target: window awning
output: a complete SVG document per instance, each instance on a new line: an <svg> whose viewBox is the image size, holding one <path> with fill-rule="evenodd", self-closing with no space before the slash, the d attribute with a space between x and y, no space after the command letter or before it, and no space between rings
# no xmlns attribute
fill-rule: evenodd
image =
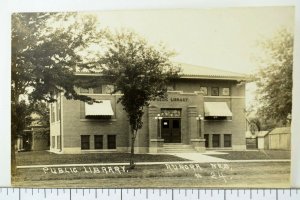
<svg viewBox="0 0 300 200"><path fill-rule="evenodd" d="M205 116L208 117L231 117L232 115L232 113L228 107L227 103L225 102L204 102L204 106Z"/></svg>
<svg viewBox="0 0 300 200"><path fill-rule="evenodd" d="M114 114L114 113L111 106L111 101L109 100L102 100L98 103L94 102L93 104L85 103L85 116L113 116Z"/></svg>

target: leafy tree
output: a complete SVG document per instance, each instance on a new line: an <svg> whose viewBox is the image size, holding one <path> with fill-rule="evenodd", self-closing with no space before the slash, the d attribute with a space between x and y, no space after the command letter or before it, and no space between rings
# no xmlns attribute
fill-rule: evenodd
<svg viewBox="0 0 300 200"><path fill-rule="evenodd" d="M31 114L35 114L38 116L32 120L36 121L34 122L41 126L46 127L46 129L49 129L50 125L50 115L47 102L40 101L33 103L29 104L30 106L30 107Z"/></svg>
<svg viewBox="0 0 300 200"><path fill-rule="evenodd" d="M47 107L47 103L39 101L34 103L29 103L24 100L20 100L16 107L17 118L18 120L15 120L16 118L13 118L13 122L16 126L16 135L24 138L26 135L24 131L25 129L29 129L31 125L40 125L39 131L43 133L45 137L49 137L49 130L50 132L49 125L49 111Z"/></svg>
<svg viewBox="0 0 300 200"><path fill-rule="evenodd" d="M255 118L251 119L250 118L249 125L249 129L252 134L254 134L259 131L261 130L261 125L259 119Z"/></svg>
<svg viewBox="0 0 300 200"><path fill-rule="evenodd" d="M14 13L12 16L12 36L11 70L12 78L11 82L12 118L12 129L11 134L12 146L11 150L12 174L15 174L15 152L16 138L19 121L24 119L17 117L19 116L17 108L19 107L21 96L28 95L31 102L42 101L46 101L51 102L55 100L51 94L59 92L64 92L66 99L77 99L86 101L92 99L86 96L78 95L73 87L81 83L79 82L74 74L76 70L88 67L80 54L87 47L95 42L100 43L101 38L104 33L97 30L96 18L89 16L84 16L74 13Z"/></svg>
<svg viewBox="0 0 300 200"><path fill-rule="evenodd" d="M139 129L143 127L142 117L144 113L144 108L149 105L149 101L165 97L167 89L166 84L172 79L178 77L179 68L173 67L169 59L174 53L162 48L156 48L150 45L142 38L133 32L127 31L123 31L123 32L112 35L109 40L109 45L105 54L100 60L100 63L102 67L102 73L107 77L108 81L114 84L115 88L114 92L120 92L123 94L118 101L122 104L128 115L131 133L131 146L130 169L134 169L134 143Z"/></svg>
<svg viewBox="0 0 300 200"><path fill-rule="evenodd" d="M18 120L14 123L16 123L17 130L16 128L17 135L21 135L22 134L24 129L30 125L32 121L33 120L31 116L32 112L32 107L28 104L24 101L26 100L22 100L17 104L16 109L16 113L18 114L18 118L22 119L24 120Z"/></svg>
<svg viewBox="0 0 300 200"><path fill-rule="evenodd" d="M257 95L256 97L259 103L258 114L261 117L265 120L270 119L276 120L278 122L286 123L288 117L292 110L292 89L293 81L292 77L293 69L293 34L286 30L282 29L276 33L274 37L265 40L260 43L263 48L264 52L264 56L259 59L261 67L259 71L254 78L256 82L257 86Z"/></svg>

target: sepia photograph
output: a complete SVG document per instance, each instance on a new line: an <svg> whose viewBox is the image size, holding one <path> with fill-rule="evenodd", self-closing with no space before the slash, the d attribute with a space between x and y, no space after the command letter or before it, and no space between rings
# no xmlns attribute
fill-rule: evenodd
<svg viewBox="0 0 300 200"><path fill-rule="evenodd" d="M13 187L62 188L240 188L290 188L292 103L295 8L291 6L262 6L258 7L232 7L185 9L147 9L77 12L16 12L11 14L11 181Z"/></svg>

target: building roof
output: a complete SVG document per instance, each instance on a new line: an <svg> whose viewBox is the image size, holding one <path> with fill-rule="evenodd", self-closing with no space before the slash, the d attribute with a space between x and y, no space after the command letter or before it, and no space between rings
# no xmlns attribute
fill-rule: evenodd
<svg viewBox="0 0 300 200"><path fill-rule="evenodd" d="M237 73L223 70L214 68L200 66L183 63L174 63L176 64L180 67L182 68L182 77L185 78L198 78L215 79L234 80L245 80L247 79L245 74Z"/></svg>
<svg viewBox="0 0 300 200"><path fill-rule="evenodd" d="M231 80L239 80L237 81L247 80L247 78L245 74L237 73L219 69L189 64L177 62L174 62L174 65L179 67L182 69L181 74L180 73L181 78L200 79L212 79ZM76 75L87 76L100 76L103 74L99 73L81 72L76 72Z"/></svg>
<svg viewBox="0 0 300 200"><path fill-rule="evenodd" d="M270 132L268 131L260 131L257 133L257 137L264 137Z"/></svg>
<svg viewBox="0 0 300 200"><path fill-rule="evenodd" d="M252 134L252 132L250 131L246 131L246 138L262 138L268 135L269 133L269 131L258 131Z"/></svg>
<svg viewBox="0 0 300 200"><path fill-rule="evenodd" d="M291 132L291 128L289 127L278 127L280 128L275 128L269 133L270 135L281 134L290 134Z"/></svg>

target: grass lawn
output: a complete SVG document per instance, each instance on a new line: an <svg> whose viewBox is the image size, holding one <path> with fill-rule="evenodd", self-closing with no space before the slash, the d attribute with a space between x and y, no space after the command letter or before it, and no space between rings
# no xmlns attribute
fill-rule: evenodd
<svg viewBox="0 0 300 200"><path fill-rule="evenodd" d="M128 153L98 153L76 154L56 154L45 151L32 151L30 152L20 152L16 154L17 166L26 165L39 165L62 164L77 164L98 163L125 163L129 162L130 154ZM135 154L135 162L161 162L184 161L188 161L185 159L170 155L163 155L141 154Z"/></svg>
<svg viewBox="0 0 300 200"><path fill-rule="evenodd" d="M250 162L254 159L290 159L290 151L276 151L226 151L227 154L220 155L216 154L210 156L233 160L250 160L246 163L235 162L227 163L217 163L226 166L226 168L213 167L211 163L200 163L175 165L176 169L163 165L137 165L135 169L131 171L126 170L125 166L87 166L35 168L27 168L17 169L17 176L12 178L12 182L13 186L26 187L56 187L60 188L69 187L107 188L134 187L140 188L151 187L249 187L258 187L271 188L269 187L285 188L290 186L289 180L290 174L290 162ZM17 165L37 165L60 164L76 164L99 163L128 163L130 154L126 153L102 153L80 154L55 154L44 151L38 152L21 152L17 154ZM135 158L136 162L155 162L160 161L164 162L179 161L186 161L186 160L175 156L167 155L135 154ZM120 171L112 171L117 167ZM196 164L200 168L195 168ZM120 170L124 167L124 171ZM191 164L194 168L190 167Z"/></svg>
<svg viewBox="0 0 300 200"><path fill-rule="evenodd" d="M165 165L138 165L134 170L124 173L107 173L101 172L97 173L85 172L81 166L76 167L79 173L58 173L54 174L49 171L45 173L42 168L17 169L18 175L14 177L12 183L14 186L27 187L63 187L116 188L125 187L127 188L136 187L140 188L151 187L223 187L273 187L281 188L282 187L289 187L290 167L290 162L268 162L260 163L251 162L247 163L228 163L226 169L213 168L211 164L207 163L198 164L202 169L193 169L188 165L187 169L172 170ZM101 171L101 167L98 167Z"/></svg>
<svg viewBox="0 0 300 200"><path fill-rule="evenodd" d="M221 151L228 154L212 154L208 156L211 156L221 158L229 160L250 160L275 159L290 159L291 155L291 153L290 151L282 150L260 150L256 151Z"/></svg>

